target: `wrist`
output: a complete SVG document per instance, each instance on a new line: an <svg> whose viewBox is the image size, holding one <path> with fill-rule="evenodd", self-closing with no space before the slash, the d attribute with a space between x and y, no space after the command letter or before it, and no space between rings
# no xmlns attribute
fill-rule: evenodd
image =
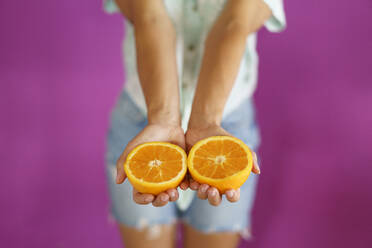
<svg viewBox="0 0 372 248"><path fill-rule="evenodd" d="M195 96L190 117L189 119L188 128L207 128L213 126L220 126L222 119L224 107L224 101L215 99L221 99L225 97L220 96L216 97L212 97L213 92L205 93L201 92L197 92ZM208 97L199 97L203 95Z"/></svg>
<svg viewBox="0 0 372 248"><path fill-rule="evenodd" d="M148 124L155 124L166 125L177 126L181 126L181 119L180 115L179 110L171 109L165 108L167 109L149 109L148 112Z"/></svg>
<svg viewBox="0 0 372 248"><path fill-rule="evenodd" d="M213 127L220 126L221 124L222 119L222 115L218 114L214 114L206 112L193 112L190 117L188 125L188 129L207 129Z"/></svg>

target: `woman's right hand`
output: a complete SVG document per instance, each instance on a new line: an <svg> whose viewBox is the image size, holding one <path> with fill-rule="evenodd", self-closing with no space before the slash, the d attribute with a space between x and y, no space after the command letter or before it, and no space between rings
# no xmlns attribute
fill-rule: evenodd
<svg viewBox="0 0 372 248"><path fill-rule="evenodd" d="M123 165L124 165L127 156L133 148L143 143L156 141L169 142L177 145L185 149L185 137L183 129L179 125L161 124L149 124L135 137L130 141L119 158L116 165L117 167L117 172L116 183L119 184L123 183L127 176L126 176ZM170 189L157 195L148 194L144 194L139 192L133 188L133 200L138 204L147 204L151 203L155 206L158 207L166 205L169 201L173 202L177 200L179 196L177 189Z"/></svg>
<svg viewBox="0 0 372 248"><path fill-rule="evenodd" d="M185 141L188 152L194 144L200 140L213 136L233 136L229 133L219 125L216 124L204 125L201 123L197 125L193 124L189 125L189 127L185 135ZM200 199L204 200L208 199L209 203L214 206L218 206L222 200L222 196L219 192L215 187L205 184L201 184L190 177L189 180L189 186L191 190L197 191L197 195ZM240 198L240 189L230 189L225 192L227 200L231 202L237 202ZM252 172L256 174L260 174L260 169L258 165L257 158L256 154L253 151L253 165Z"/></svg>

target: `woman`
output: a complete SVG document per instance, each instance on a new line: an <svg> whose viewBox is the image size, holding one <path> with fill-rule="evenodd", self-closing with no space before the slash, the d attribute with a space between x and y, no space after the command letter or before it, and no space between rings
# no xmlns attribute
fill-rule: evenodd
<svg viewBox="0 0 372 248"><path fill-rule="evenodd" d="M184 247L236 247L241 236L248 237L250 233L250 213L253 203L257 176L251 176L241 189L228 191L222 197L215 188L186 179L180 185L181 191L170 189L158 195L142 194L134 190L126 178L123 165L127 155L134 147L144 142L165 141L179 145L187 151L197 140L216 135L233 135L242 140L255 151L260 143L258 129L255 123L252 97L257 79L256 31L264 24L270 31L280 31L286 24L281 0L195 0L191 1L173 0L118 0L105 2L106 9L111 12L120 10L126 19L126 37L124 43L124 53L127 82L119 100L112 114L111 126L108 138L107 168L112 202L112 212L118 223L125 247L175 247L176 221L181 219L184 226ZM259 168L256 160L253 172L259 174Z"/></svg>

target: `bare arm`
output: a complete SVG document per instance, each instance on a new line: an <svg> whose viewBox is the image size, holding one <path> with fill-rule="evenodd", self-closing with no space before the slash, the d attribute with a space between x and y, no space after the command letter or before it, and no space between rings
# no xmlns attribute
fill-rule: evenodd
<svg viewBox="0 0 372 248"><path fill-rule="evenodd" d="M116 183L122 184L126 177L123 166L127 156L133 148L145 142L160 141L170 142L185 148L185 136L180 124L178 79L176 61L176 36L174 28L163 4L163 0L116 0L117 3L123 14L128 20L132 22L134 29L137 58L137 68L142 89L146 101L147 109L148 125L135 137L129 142L117 162L117 174ZM133 194L134 201L139 204L147 204L152 203L155 207L164 206L169 201L175 201L179 198L177 189L170 189L157 195L146 194L142 194L134 189Z"/></svg>
<svg viewBox="0 0 372 248"><path fill-rule="evenodd" d="M210 136L221 135L231 135L220 126L222 118L224 107L234 83L246 45L247 36L260 28L263 24L271 15L271 11L267 5L261 0L229 0L208 35L205 46L205 50L200 73L193 103L192 110L186 135L186 143L189 148L199 140ZM217 189L206 184L200 185L197 181L190 180L190 188L198 191L198 197L201 199L208 199L209 203L216 206L220 204L222 198ZM226 191L226 199L234 203L240 199L240 190L231 190ZM256 155L254 153L254 163L252 172L259 174L260 170L257 161Z"/></svg>
<svg viewBox="0 0 372 248"><path fill-rule="evenodd" d="M164 121L178 126L180 122L179 105L179 98L178 81L176 61L176 36L174 28L165 8L162 0L138 0L134 1L130 0L116 0L118 5L122 12L132 23L134 28L137 58L137 67L141 85L145 97L148 113L148 117L149 123L156 123Z"/></svg>
<svg viewBox="0 0 372 248"><path fill-rule="evenodd" d="M221 121L224 107L234 83L246 45L247 36L253 32L257 31L270 16L272 12L267 5L261 0L229 0L208 35L205 46L205 50L200 73L192 108L192 113L190 118L189 127L213 124L219 125Z"/></svg>

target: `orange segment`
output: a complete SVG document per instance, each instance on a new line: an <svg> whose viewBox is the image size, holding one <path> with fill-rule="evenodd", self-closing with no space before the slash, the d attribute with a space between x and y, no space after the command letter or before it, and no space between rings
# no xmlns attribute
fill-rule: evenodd
<svg viewBox="0 0 372 248"><path fill-rule="evenodd" d="M193 178L200 183L205 183L215 187L223 194L228 189L237 189L245 182L249 175L252 168L253 161L251 151L244 143L244 142L234 137L226 136L213 136L198 142L191 148L188 158L188 168Z"/></svg>
<svg viewBox="0 0 372 248"><path fill-rule="evenodd" d="M158 194L170 188L176 188L185 176L187 168L186 162L187 158L186 154L181 147L165 142L151 142L142 144L133 149L127 157L127 159L124 165L124 169L130 182L139 192L144 193Z"/></svg>

